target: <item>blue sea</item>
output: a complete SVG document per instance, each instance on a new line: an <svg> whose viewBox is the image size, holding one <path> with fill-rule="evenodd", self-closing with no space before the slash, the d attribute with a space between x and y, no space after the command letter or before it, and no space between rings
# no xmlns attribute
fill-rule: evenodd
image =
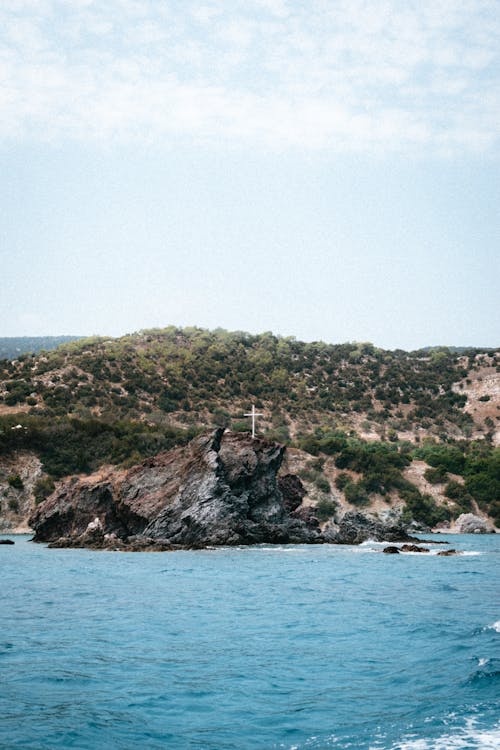
<svg viewBox="0 0 500 750"><path fill-rule="evenodd" d="M16 546L0 546L0 748L107 750L155 749L195 750L414 750L500 747L500 608L499 585L500 535L440 537L468 554L450 558L429 554L383 555L379 544L366 543L359 547L330 546L268 546L159 553L131 553L54 550L29 542L29 537L13 537Z"/></svg>

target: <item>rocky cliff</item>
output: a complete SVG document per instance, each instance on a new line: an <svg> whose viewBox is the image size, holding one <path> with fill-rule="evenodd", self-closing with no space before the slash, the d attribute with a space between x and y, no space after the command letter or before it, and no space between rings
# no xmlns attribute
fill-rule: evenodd
<svg viewBox="0 0 500 750"><path fill-rule="evenodd" d="M277 475L283 459L285 448L278 444L251 438L247 435L217 429L192 441L188 446L164 452L127 471L112 471L92 477L65 480L52 495L36 509L30 520L37 541L49 542L58 546L119 547L124 544L133 549L158 545L165 548L266 543L313 543L323 541L315 518L305 521L293 513L301 501L300 479L288 476L278 480Z"/></svg>
<svg viewBox="0 0 500 750"><path fill-rule="evenodd" d="M30 533L31 530L26 521L35 508L35 499L34 494L37 483L43 475L41 461L34 453L26 451L19 451L10 455L0 455L0 533Z"/></svg>

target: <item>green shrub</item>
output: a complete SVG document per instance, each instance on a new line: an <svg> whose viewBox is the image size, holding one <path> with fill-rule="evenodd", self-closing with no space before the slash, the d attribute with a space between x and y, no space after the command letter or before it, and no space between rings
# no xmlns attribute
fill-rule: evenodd
<svg viewBox="0 0 500 750"><path fill-rule="evenodd" d="M432 467L425 470L424 475L425 479L432 484L438 484L446 482L448 478L447 472L441 467L436 468Z"/></svg>
<svg viewBox="0 0 500 750"><path fill-rule="evenodd" d="M144 458L173 447L185 444L200 431L192 427L185 429L171 427L167 425L153 426L140 422L124 421L110 422L94 419L80 419L65 417L50 419L46 417L19 415L0 417L0 453L20 449L32 450L40 457L45 472L56 479L65 476L76 473L89 473L105 463L120 464L134 454ZM17 428L18 421L23 427Z"/></svg>
<svg viewBox="0 0 500 750"><path fill-rule="evenodd" d="M413 520L420 522L432 527L443 521L448 521L451 517L451 513L449 509L444 506L438 506L432 497L426 494L421 494L417 487L406 480L403 480L398 489L399 496L405 501L405 509L403 514L403 518L407 523Z"/></svg>
<svg viewBox="0 0 500 750"><path fill-rule="evenodd" d="M38 505L52 493L55 488L55 484L51 476L44 476L37 480L34 486L33 492L35 499L35 503Z"/></svg>
<svg viewBox="0 0 500 750"><path fill-rule="evenodd" d="M13 488L19 490L23 490L24 486L23 482L19 475L12 475L14 476L9 476L7 480L8 484Z"/></svg>
<svg viewBox="0 0 500 750"><path fill-rule="evenodd" d="M346 500L351 504L362 507L370 504L370 498L362 482L349 482L345 487L344 492Z"/></svg>
<svg viewBox="0 0 500 750"><path fill-rule="evenodd" d="M414 452L415 457L423 460L432 467L441 469L444 471L462 475L465 463L465 459L463 451L457 446L433 443L427 443L421 447L417 448Z"/></svg>
<svg viewBox="0 0 500 750"><path fill-rule="evenodd" d="M336 488L342 491L344 490L347 484L351 483L352 480L350 475L344 472L342 472L337 476L335 480L335 484Z"/></svg>
<svg viewBox="0 0 500 750"><path fill-rule="evenodd" d="M464 485L454 480L450 480L445 488L445 494L449 499L453 500L461 512L469 512L473 509L472 502L473 498L472 497Z"/></svg>
<svg viewBox="0 0 500 750"><path fill-rule="evenodd" d="M332 517L335 513L337 508L337 503L331 499L325 498L321 498L318 502L315 510L317 518L321 521L325 521Z"/></svg>
<svg viewBox="0 0 500 750"><path fill-rule="evenodd" d="M330 493L331 489L330 485L327 479L324 475L319 474L315 479L315 484L317 488L321 491L326 493Z"/></svg>

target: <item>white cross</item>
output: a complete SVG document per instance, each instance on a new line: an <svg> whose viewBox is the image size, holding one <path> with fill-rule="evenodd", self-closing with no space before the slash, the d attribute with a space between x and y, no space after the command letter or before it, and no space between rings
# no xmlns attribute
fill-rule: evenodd
<svg viewBox="0 0 500 750"><path fill-rule="evenodd" d="M249 413L245 413L244 416L251 416L252 418L252 438L255 438L255 418L258 416L265 416L261 413L257 413L255 410L255 405L252 405L252 411Z"/></svg>

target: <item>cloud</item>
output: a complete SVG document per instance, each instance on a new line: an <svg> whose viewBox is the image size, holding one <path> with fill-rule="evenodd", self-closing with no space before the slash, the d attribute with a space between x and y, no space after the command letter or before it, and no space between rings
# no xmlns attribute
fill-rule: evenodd
<svg viewBox="0 0 500 750"><path fill-rule="evenodd" d="M4 0L0 8L0 138L7 139L151 140L170 143L179 138L241 141L273 148L325 149L332 151L427 150L450 153L461 151L492 151L498 148L500 97L500 6L496 0L428 0L402 4L396 0L311 0L306 4L289 0L235 0L231 3L158 3L151 0L110 0L104 4L89 0Z"/></svg>

